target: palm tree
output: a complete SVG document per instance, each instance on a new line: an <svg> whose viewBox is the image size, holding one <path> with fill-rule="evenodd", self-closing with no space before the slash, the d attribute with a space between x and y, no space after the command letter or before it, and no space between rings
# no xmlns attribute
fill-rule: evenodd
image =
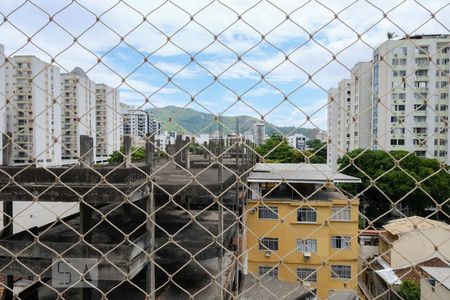
<svg viewBox="0 0 450 300"><path fill-rule="evenodd" d="M397 37L399 36L394 32L387 32L387 36L388 40L390 40Z"/></svg>

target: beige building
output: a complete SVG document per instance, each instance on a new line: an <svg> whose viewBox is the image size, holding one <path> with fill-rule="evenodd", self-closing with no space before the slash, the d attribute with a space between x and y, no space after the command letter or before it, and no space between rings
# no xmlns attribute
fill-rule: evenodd
<svg viewBox="0 0 450 300"><path fill-rule="evenodd" d="M382 299L391 299L393 290L397 291L404 281L411 280L419 284L422 278L429 278L429 274L423 271L423 267L442 268L448 268L450 259L450 225L421 217L415 216L394 220L383 226L384 230L379 231L361 232L360 237L360 265L361 273L359 284L361 290L367 298L378 297ZM378 244L378 249L374 249L375 244Z"/></svg>
<svg viewBox="0 0 450 300"><path fill-rule="evenodd" d="M7 131L12 133L13 144L8 162L10 164L26 164L35 162L39 165L59 165L61 161L61 146L59 138L61 134L61 107L58 103L60 99L60 68L47 63L34 56L15 56L8 59L5 68L6 74L5 78L6 92L6 98L10 103L6 108L6 117Z"/></svg>
<svg viewBox="0 0 450 300"><path fill-rule="evenodd" d="M421 299L436 300L450 299L450 266L442 268L434 267L426 267L424 266L420 268L424 273L425 276L421 278L420 283Z"/></svg>
<svg viewBox="0 0 450 300"><path fill-rule="evenodd" d="M120 104L119 91L110 87L105 84L96 84L96 147L97 145L96 154L96 161L101 162L108 160L109 155L120 148L120 133L122 130L122 117L120 113Z"/></svg>
<svg viewBox="0 0 450 300"><path fill-rule="evenodd" d="M61 74L62 102L62 114L61 118L62 124L62 160L78 160L80 153L80 135L85 135L94 139L93 143L95 146L96 132L96 97L95 82L91 81L83 70L79 68L75 68L71 73L67 73ZM95 158L95 149L93 149Z"/></svg>
<svg viewBox="0 0 450 300"><path fill-rule="evenodd" d="M416 263L423 261L431 257L436 256L446 260L450 260L450 225L440 222L416 216L394 220L383 226L386 231L381 234L380 245L380 255L388 262L390 266L394 268Z"/></svg>

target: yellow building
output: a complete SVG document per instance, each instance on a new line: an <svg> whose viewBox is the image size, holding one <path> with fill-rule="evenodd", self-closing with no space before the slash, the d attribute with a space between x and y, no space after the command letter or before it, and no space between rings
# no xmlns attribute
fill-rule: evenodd
<svg viewBox="0 0 450 300"><path fill-rule="evenodd" d="M334 187L334 183L359 183L361 179L334 172L324 164L257 164L248 178L250 190L248 199L244 207L244 238L245 242L244 265L244 273L260 277L275 277L280 280L291 282L299 281L316 294L318 299L352 299L357 297L358 258L358 199L346 197L343 193Z"/></svg>

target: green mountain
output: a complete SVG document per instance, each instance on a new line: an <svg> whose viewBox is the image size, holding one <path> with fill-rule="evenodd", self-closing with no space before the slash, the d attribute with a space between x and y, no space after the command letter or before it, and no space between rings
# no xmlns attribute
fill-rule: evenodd
<svg viewBox="0 0 450 300"><path fill-rule="evenodd" d="M200 112L190 108L184 108L173 106L168 106L164 107L147 109L152 113L157 121L161 122L163 130L172 131L176 131L179 133L194 133L192 134L212 133L218 131L218 122L216 122L214 115L208 113ZM239 125L241 133L252 129L255 123L259 122L258 119L248 116L243 115L241 116L223 116L222 119L224 133L235 132L237 120L239 120ZM292 134L290 133L301 133L310 138L312 134L312 129L304 128L295 129L295 127L279 127L266 121L265 131L267 135L271 135L274 133Z"/></svg>

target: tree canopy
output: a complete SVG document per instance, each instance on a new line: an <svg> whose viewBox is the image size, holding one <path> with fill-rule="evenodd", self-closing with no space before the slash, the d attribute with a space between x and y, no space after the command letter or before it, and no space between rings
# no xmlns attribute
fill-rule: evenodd
<svg viewBox="0 0 450 300"><path fill-rule="evenodd" d="M395 202L402 199L401 203L407 206L413 213L426 216L425 207L436 207L433 199L439 204L443 203L450 198L450 175L447 168L438 161L434 159L419 157L405 151L394 151L388 152L380 150L368 150L358 149L350 152L338 161L340 171L349 175L361 178L362 184L357 186L358 193L369 187L369 189L364 193L372 199L383 199L387 202L391 201ZM342 186L353 192L355 188L353 185L350 187ZM449 207L446 203L443 209L448 213ZM372 185L374 179L376 187Z"/></svg>
<svg viewBox="0 0 450 300"><path fill-rule="evenodd" d="M398 292L399 295L405 300L419 300L420 298L420 288L419 284L409 280L405 280L407 281L403 281Z"/></svg>
<svg viewBox="0 0 450 300"><path fill-rule="evenodd" d="M265 157L265 162L280 163L296 163L305 162L307 157L310 163L326 163L326 148L323 143L318 140L314 140L313 144L309 144L312 149L310 150L301 151L289 145L285 137L278 135L273 135L268 139L261 145L256 148L258 154Z"/></svg>
<svg viewBox="0 0 450 300"><path fill-rule="evenodd" d="M124 158L124 148L122 147L119 152L118 150L114 151L110 156L108 160L108 163L112 164L119 163L123 162ZM144 160L145 158L145 150L142 148L136 148L132 147L131 152L132 153L131 158L132 161L137 161Z"/></svg>

